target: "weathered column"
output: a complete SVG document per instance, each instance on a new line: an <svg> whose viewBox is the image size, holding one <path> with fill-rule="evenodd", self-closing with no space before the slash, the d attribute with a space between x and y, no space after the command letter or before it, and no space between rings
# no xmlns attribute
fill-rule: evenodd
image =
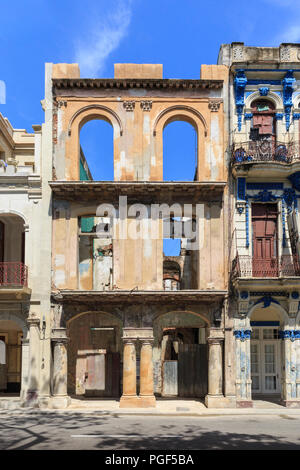
<svg viewBox="0 0 300 470"><path fill-rule="evenodd" d="M29 326L29 366L28 389L26 395L26 400L24 404L26 406L38 406L39 384L39 365L40 353L39 349L40 341L40 319L33 314L28 317L27 322Z"/></svg>
<svg viewBox="0 0 300 470"><path fill-rule="evenodd" d="M208 338L208 345L209 349L208 360L208 393L205 398L205 403L207 407L214 407L218 408L226 406L225 402L225 398L223 394L223 355L222 351L223 347L224 336L219 328L210 328L210 334Z"/></svg>
<svg viewBox="0 0 300 470"><path fill-rule="evenodd" d="M28 389L29 367L29 338L23 338L22 341L22 359L21 380L21 391L20 395L21 401L22 403L26 402L27 393Z"/></svg>
<svg viewBox="0 0 300 470"><path fill-rule="evenodd" d="M152 350L153 338L141 338L140 367L140 398L142 402L140 406L151 407L156 407L156 401L153 390L154 390L153 383L153 371Z"/></svg>
<svg viewBox="0 0 300 470"><path fill-rule="evenodd" d="M66 328L56 328L52 330L53 356L53 396L51 400L52 408L65 408L69 405L71 400L67 393L67 345L68 339L66 335Z"/></svg>
<svg viewBox="0 0 300 470"><path fill-rule="evenodd" d="M297 360L299 359L299 355L297 354L297 350L299 347L299 337L300 335L297 330L283 330L281 334L283 341L283 352L284 370L282 383L282 387L281 400L283 405L290 408L300 408L300 401L297 395L297 368Z"/></svg>
<svg viewBox="0 0 300 470"><path fill-rule="evenodd" d="M136 338L123 337L124 346L123 355L123 393L120 402L120 407L135 407L139 406L136 388Z"/></svg>
<svg viewBox="0 0 300 470"><path fill-rule="evenodd" d="M239 328L234 330L235 341L236 351L236 391L237 407L242 408L248 408L253 406L252 397L252 392L251 388L252 384L251 377L251 352L250 348L251 334L250 326L249 328Z"/></svg>

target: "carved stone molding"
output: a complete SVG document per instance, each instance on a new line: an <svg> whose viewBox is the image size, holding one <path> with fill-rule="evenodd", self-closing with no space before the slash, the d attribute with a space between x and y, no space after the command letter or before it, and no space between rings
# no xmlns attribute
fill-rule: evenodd
<svg viewBox="0 0 300 470"><path fill-rule="evenodd" d="M208 106L212 113L213 112L218 112L218 111L220 107L221 101L219 100L210 100L208 104Z"/></svg>
<svg viewBox="0 0 300 470"><path fill-rule="evenodd" d="M143 111L150 111L152 107L152 101L148 100L143 100L142 102L141 100L140 106Z"/></svg>
<svg viewBox="0 0 300 470"><path fill-rule="evenodd" d="M238 46L233 47L233 59L236 60L243 60L244 58L244 46L242 45Z"/></svg>
<svg viewBox="0 0 300 470"><path fill-rule="evenodd" d="M62 107L67 107L67 101L63 100L59 100L61 101L57 101L57 105L59 108Z"/></svg>
<svg viewBox="0 0 300 470"><path fill-rule="evenodd" d="M290 47L288 46L284 46L280 48L280 60L283 62L290 61Z"/></svg>
<svg viewBox="0 0 300 470"><path fill-rule="evenodd" d="M130 112L134 111L135 105L135 101L124 101L123 104L124 109L128 112Z"/></svg>

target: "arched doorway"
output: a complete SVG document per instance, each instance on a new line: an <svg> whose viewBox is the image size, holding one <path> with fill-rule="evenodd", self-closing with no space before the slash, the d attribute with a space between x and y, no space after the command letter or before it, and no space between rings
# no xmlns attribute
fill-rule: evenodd
<svg viewBox="0 0 300 470"><path fill-rule="evenodd" d="M250 349L250 369L251 389L252 399L261 399L264 397L270 401L276 401L283 400L285 395L286 367L286 342L282 340L282 333L289 323L288 316L282 307L273 302L265 308L261 302L249 311L249 317L251 330Z"/></svg>
<svg viewBox="0 0 300 470"><path fill-rule="evenodd" d="M157 317L154 323L154 336L155 340L153 350L153 355L155 374L155 392L165 397L171 397L202 398L207 394L208 384L208 355L207 338L206 329L209 323L204 318L197 314L183 311L181 312L176 311L163 314Z"/></svg>
<svg viewBox="0 0 300 470"><path fill-rule="evenodd" d="M88 312L79 315L69 321L67 327L67 333L69 338L68 349L68 394L79 397L120 397L120 375L121 371L120 362L121 340L121 320L111 314L100 312Z"/></svg>
<svg viewBox="0 0 300 470"><path fill-rule="evenodd" d="M264 395L280 396L281 392L282 366L282 344L280 340L280 332L283 328L283 324L278 310L275 307L271 306L267 308L257 308L252 312L250 324L252 329L250 345L251 365L252 398L254 398Z"/></svg>

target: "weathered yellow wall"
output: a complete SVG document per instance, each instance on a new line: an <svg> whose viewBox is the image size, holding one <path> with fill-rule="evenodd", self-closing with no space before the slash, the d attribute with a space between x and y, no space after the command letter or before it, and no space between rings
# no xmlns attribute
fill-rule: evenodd
<svg viewBox="0 0 300 470"><path fill-rule="evenodd" d="M165 126L176 120L185 120L194 126L198 135L198 171L197 180L203 182L220 182L227 181L227 172L224 160L224 120L222 96L222 90L208 89L132 89L120 90L73 88L55 97L58 104L57 141L55 157L55 173L58 179L79 180L80 128L91 119L103 119L112 124L114 131L114 181L163 181L163 131ZM116 236L113 242L113 285L120 289L130 289L134 288L154 290L163 288L163 240L121 240ZM205 204L199 255L194 258L198 266L198 288L224 289L226 282L226 272L223 208L215 204L210 205ZM69 210L67 220L65 210L61 209L61 217L53 221L53 257L54 283L56 287L74 289L79 288L78 273L78 218L79 208L83 209L85 205L77 201ZM149 64L115 64L115 74L116 78L162 78L162 66ZM228 69L224 66L209 66L203 65L201 71L201 78L228 80ZM72 79L77 74L75 64L56 64L53 70L53 77L64 77L69 72ZM90 289L92 273L90 269L80 289ZM144 101L150 102L149 110L145 110ZM212 102L218 106L211 106Z"/></svg>

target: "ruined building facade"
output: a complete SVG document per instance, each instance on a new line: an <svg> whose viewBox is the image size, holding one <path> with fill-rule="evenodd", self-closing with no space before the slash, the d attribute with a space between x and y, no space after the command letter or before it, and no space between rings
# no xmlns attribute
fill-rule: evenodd
<svg viewBox="0 0 300 470"><path fill-rule="evenodd" d="M72 400L109 397L120 398L120 407L155 407L157 396L203 399L207 407L251 406L256 396L274 394L287 406L298 406L300 400L299 253L298 228L299 166L299 103L297 85L300 75L300 46L283 44L278 48L249 48L240 43L221 46L217 65L202 65L200 79L164 79L161 64L116 64L113 79L81 78L78 64L46 64L45 98L42 102L46 122L31 135L15 130L3 119L0 138L0 186L5 195L0 211L0 352L1 392L19 391L22 403L65 408ZM194 127L197 138L195 172L191 181L163 181L163 130L173 121L185 121ZM113 127L114 181L94 181L80 142L80 131L90 120L103 120ZM163 240L174 235L182 226L180 255L164 255ZM8 247L13 238L7 234L11 224L18 224L19 252ZM28 142L26 157L17 158L14 153L22 147L19 141ZM9 262L16 262L24 277L17 279ZM184 232L189 226L193 235Z"/></svg>

